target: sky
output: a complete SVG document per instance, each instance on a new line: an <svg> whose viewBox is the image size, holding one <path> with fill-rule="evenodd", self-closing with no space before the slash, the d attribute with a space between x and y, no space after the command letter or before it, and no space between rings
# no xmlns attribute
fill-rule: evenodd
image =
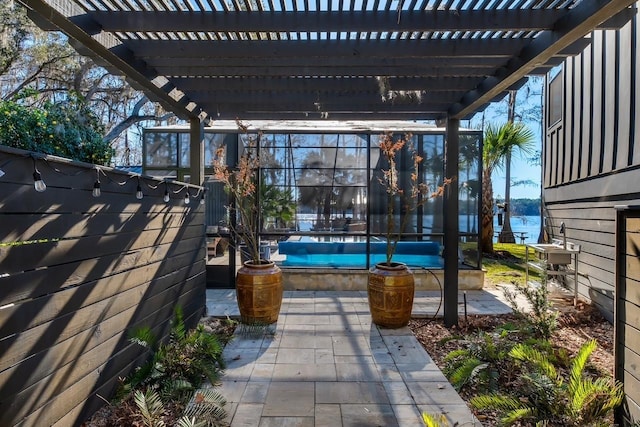
<svg viewBox="0 0 640 427"><path fill-rule="evenodd" d="M516 121L520 115L523 121L534 132L535 150L540 152L542 144L542 102L543 78L531 78L518 92L516 99ZM525 159L517 154L512 157L511 172L511 181L532 181L536 185L519 185L511 187L511 199L525 198L535 199L540 197L541 165L532 165L530 160ZM504 100L490 104L484 111L476 114L470 121L462 121L461 127L481 128L484 119L485 125L489 123L502 124L507 121L507 97ZM492 178L494 197L503 199L505 194L505 170L498 170L493 173Z"/></svg>

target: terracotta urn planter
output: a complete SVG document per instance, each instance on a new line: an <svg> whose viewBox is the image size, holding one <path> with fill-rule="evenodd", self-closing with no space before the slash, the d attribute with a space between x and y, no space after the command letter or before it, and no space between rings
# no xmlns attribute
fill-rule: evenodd
<svg viewBox="0 0 640 427"><path fill-rule="evenodd" d="M238 271L236 277L236 290L241 320L245 324L268 324L275 323L278 319L283 296L282 273L280 269L274 262L261 260L259 264L251 261L244 262L242 267Z"/></svg>
<svg viewBox="0 0 640 427"><path fill-rule="evenodd" d="M407 325L411 317L415 286L413 273L404 263L392 263L388 265L384 263L379 263L370 269L368 276L368 300L373 323L379 326L387 328L400 328Z"/></svg>

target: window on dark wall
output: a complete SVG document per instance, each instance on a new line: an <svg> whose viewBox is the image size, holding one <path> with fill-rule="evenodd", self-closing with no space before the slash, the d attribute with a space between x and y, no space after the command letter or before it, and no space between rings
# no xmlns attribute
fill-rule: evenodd
<svg viewBox="0 0 640 427"><path fill-rule="evenodd" d="M549 84L549 116L548 114L549 122L549 127L553 126L561 121L563 113L563 71L561 71L553 77Z"/></svg>

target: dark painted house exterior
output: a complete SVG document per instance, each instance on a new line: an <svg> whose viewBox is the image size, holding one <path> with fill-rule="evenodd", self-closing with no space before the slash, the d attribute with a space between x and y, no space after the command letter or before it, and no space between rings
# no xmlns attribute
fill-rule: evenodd
<svg viewBox="0 0 640 427"><path fill-rule="evenodd" d="M640 420L640 291L640 221L634 206L640 206L640 87L638 47L640 35L637 15L620 30L596 30L591 33L592 42L578 55L567 59L557 74L550 76L547 86L546 132L543 153L543 183L548 232L558 239L561 222L565 223L567 240L580 245L577 291L582 299L593 301L616 327L616 376L624 382L627 396L625 412L635 420ZM572 289L575 283L565 283Z"/></svg>

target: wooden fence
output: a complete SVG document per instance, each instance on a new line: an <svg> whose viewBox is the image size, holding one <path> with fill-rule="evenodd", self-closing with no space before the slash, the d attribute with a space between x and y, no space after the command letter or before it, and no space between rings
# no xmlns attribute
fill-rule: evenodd
<svg viewBox="0 0 640 427"><path fill-rule="evenodd" d="M118 378L125 376L148 356L141 348L128 342L128 332L137 327L150 326L161 338L167 335L176 305L181 306L188 326L195 325L205 307L205 235L201 188L180 183L168 183L91 165L0 147L0 426L20 426L79 425L107 400L118 385ZM46 184L46 190L38 193L34 188L35 167ZM100 197L92 196L95 185L100 187ZM137 191L142 191L143 199L136 198ZM184 204L188 190L190 204Z"/></svg>

